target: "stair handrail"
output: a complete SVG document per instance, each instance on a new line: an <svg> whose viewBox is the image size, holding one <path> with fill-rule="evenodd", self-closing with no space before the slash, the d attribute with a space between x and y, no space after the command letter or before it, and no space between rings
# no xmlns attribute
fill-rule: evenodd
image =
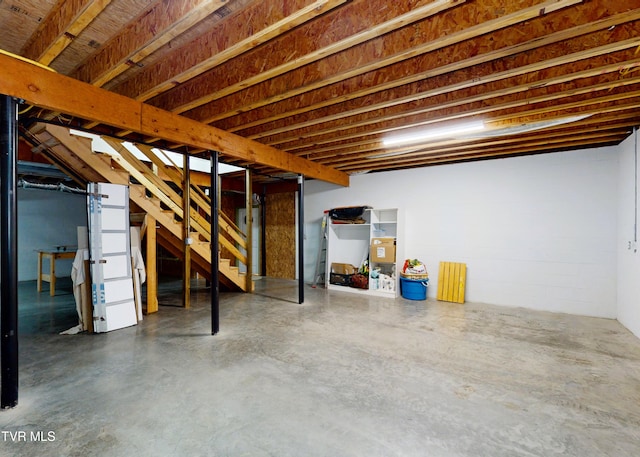
<svg viewBox="0 0 640 457"><path fill-rule="evenodd" d="M161 157L158 157L162 163L155 165L159 167L162 166L168 177L177 185L181 185L184 181L182 168L162 149L152 148L146 145L136 145L146 156L151 155L155 157L154 149L164 157L167 163L163 162ZM218 211L220 228L244 249L246 249L246 234L237 226L233 220L222 211ZM207 214L210 214L211 201L211 197L205 194L203 190L199 186L192 184L191 187L196 192L196 196L192 194L192 201L197 203L206 209Z"/></svg>
<svg viewBox="0 0 640 457"><path fill-rule="evenodd" d="M120 155L122 159L133 166L135 170L147 176L154 176L152 180L156 187L147 189L175 212L178 217L183 218L185 213L181 206L182 198L144 163L134 155L120 142L107 137L103 137ZM247 260L246 255L241 252L239 248L247 249L246 242L246 235L223 213L218 211L220 233L219 242L232 255L239 261L246 264ZM183 184L183 170L170 158L162 150L145 145L135 144L138 150L156 166L161 167L171 182L179 186ZM198 212L197 208L191 207L189 213L192 227L207 241L211 242L210 222ZM203 209L208 215L211 211L210 199L199 187L192 184L191 189L193 202ZM167 165L154 150L162 153L171 165ZM168 197L172 203L166 202ZM180 212L176 208L180 206Z"/></svg>

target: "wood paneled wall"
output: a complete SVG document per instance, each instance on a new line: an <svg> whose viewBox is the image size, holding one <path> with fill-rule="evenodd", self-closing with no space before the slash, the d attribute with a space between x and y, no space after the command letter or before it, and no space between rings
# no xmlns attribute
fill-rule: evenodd
<svg viewBox="0 0 640 457"><path fill-rule="evenodd" d="M296 250L295 215L295 193L273 193L266 196L266 237L265 241L266 249L266 275L270 277L289 279L295 279Z"/></svg>

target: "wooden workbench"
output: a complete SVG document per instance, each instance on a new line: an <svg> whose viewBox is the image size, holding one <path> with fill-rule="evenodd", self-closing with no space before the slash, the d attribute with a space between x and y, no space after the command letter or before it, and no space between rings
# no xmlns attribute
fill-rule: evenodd
<svg viewBox="0 0 640 457"><path fill-rule="evenodd" d="M46 281L50 283L50 296L55 296L55 285L56 281L55 270L55 263L57 259L73 259L76 254L75 250L65 251L50 251L38 250L38 264L37 287L38 292L42 292L42 282ZM42 269L43 263L43 259L49 258L49 273L43 273Z"/></svg>

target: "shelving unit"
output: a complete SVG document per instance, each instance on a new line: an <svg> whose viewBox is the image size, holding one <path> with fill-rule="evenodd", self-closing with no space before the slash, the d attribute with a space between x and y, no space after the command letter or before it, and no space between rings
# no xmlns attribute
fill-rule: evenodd
<svg viewBox="0 0 640 457"><path fill-rule="evenodd" d="M327 239L326 288L332 290L394 298L399 295L399 284L398 275L394 274L394 282L391 290L383 290L379 281L375 281L369 278L369 289L361 289L338 285L330 284L331 263L343 263L350 264L358 268L370 257L371 242L375 238L392 237L396 243L395 255L392 262L370 262L370 272L377 268L382 272L389 275L397 271L396 267L398 256L397 242L398 230L398 209L367 209L363 215L364 223L355 224L335 223L330 219L328 225Z"/></svg>

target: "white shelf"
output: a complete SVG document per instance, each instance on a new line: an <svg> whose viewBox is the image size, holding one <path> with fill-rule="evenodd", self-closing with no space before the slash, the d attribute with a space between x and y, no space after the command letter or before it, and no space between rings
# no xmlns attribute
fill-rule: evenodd
<svg viewBox="0 0 640 457"><path fill-rule="evenodd" d="M398 260L397 240L398 230L398 209L367 209L363 217L367 223L359 224L335 224L330 221L327 239L326 287L330 290L381 297L394 298L399 295L399 281L396 267ZM347 263L359 268L369 256L372 238L391 237L396 239L396 255L392 262L369 262L370 271L375 268L380 268L383 273L387 274L396 273L394 291L379 289L362 289L330 284L331 263ZM369 283L370 287L373 281L370 277Z"/></svg>
<svg viewBox="0 0 640 457"><path fill-rule="evenodd" d="M329 284L327 288L330 290L334 291L350 293L366 295L371 296L376 296L390 298L394 298L398 295L396 291L376 290L355 288L347 286L343 286L331 284Z"/></svg>

